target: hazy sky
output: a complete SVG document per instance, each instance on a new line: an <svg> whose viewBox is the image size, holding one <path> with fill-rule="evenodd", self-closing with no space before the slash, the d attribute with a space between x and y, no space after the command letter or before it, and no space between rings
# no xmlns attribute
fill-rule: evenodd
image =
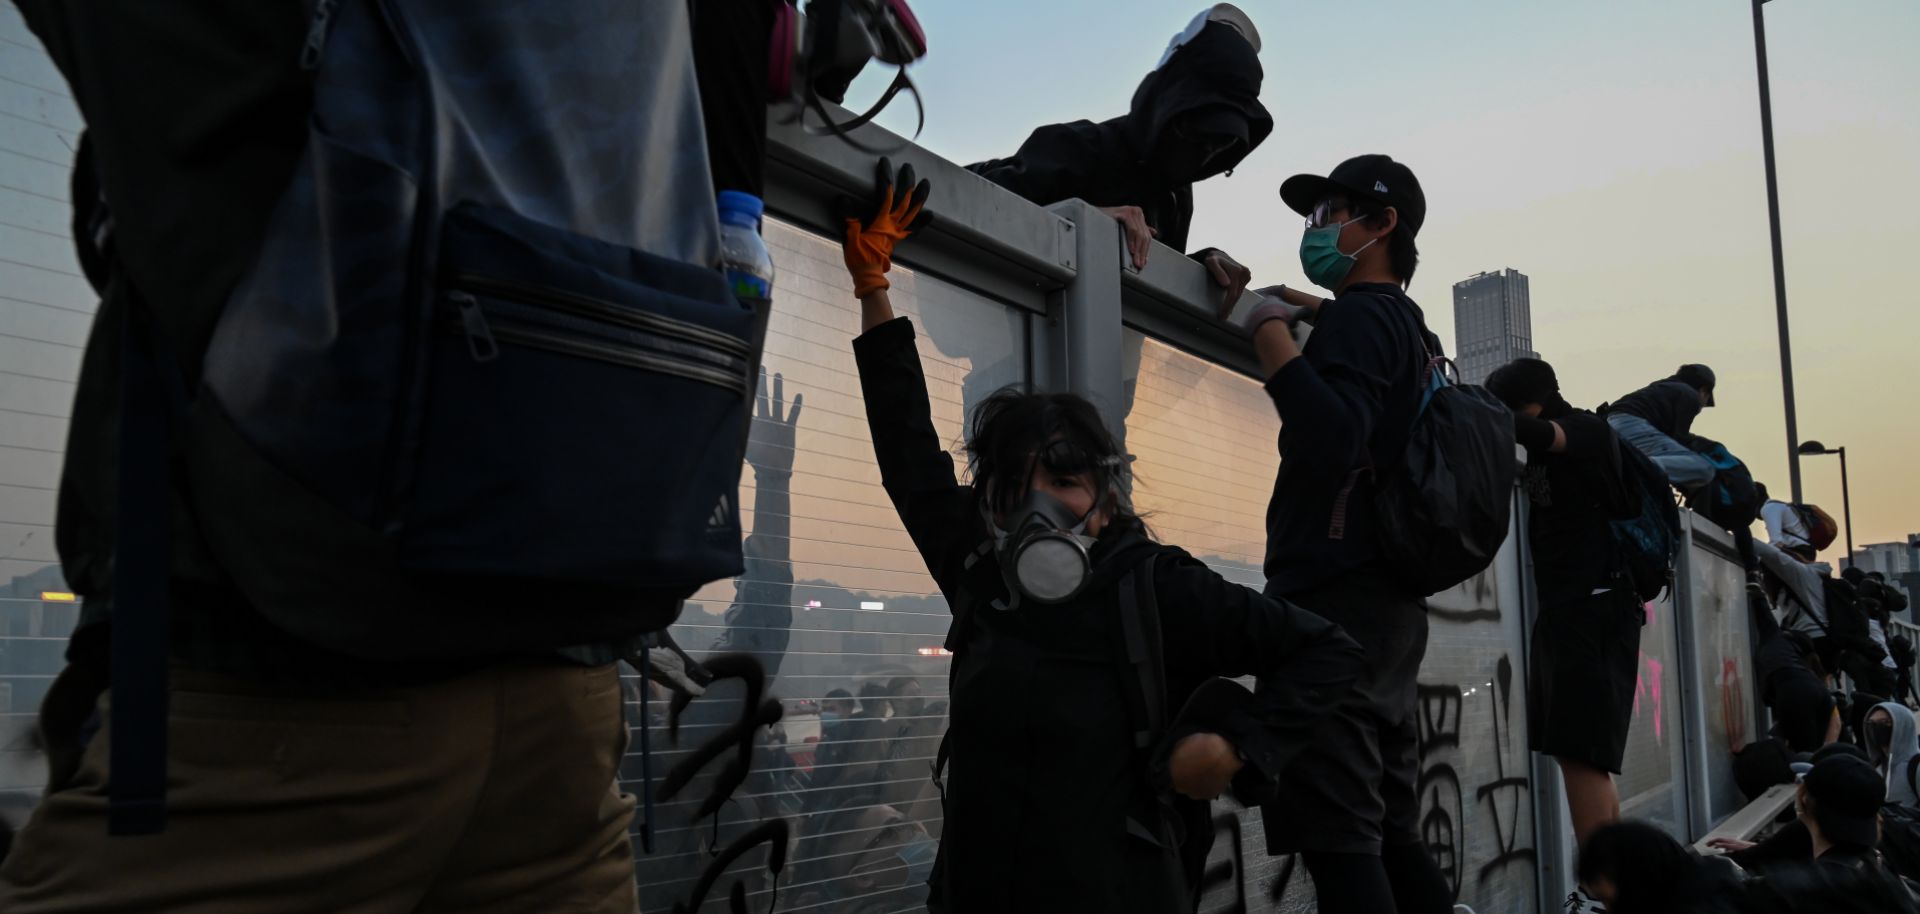
<svg viewBox="0 0 1920 914"><path fill-rule="evenodd" d="M1304 284L1295 253L1300 224L1274 192L1288 174L1324 170L1353 153L1386 152L1415 168L1430 201L1413 292L1443 340L1452 338L1451 284L1478 271L1513 267L1530 275L1536 349L1557 366L1567 398L1588 408L1671 372L1682 361L1705 361L1719 373L1718 403L1695 428L1728 444L1781 496L1788 487L1750 8L1744 0L1616 0L1609 2L1362 0L1316 4L1245 0L1263 38L1264 103L1276 119L1275 133L1230 176L1198 185L1193 245L1224 247L1252 267L1259 282ZM1801 438L1849 447L1856 544L1900 540L1920 526L1920 431L1910 408L1920 397L1920 299L1909 280L1920 261L1920 10L1914 0L1773 0L1767 21ZM921 144L960 163L1011 153L1035 124L1118 115L1170 36L1206 4L1137 0L922 0L915 4L933 51L914 71L929 110ZM1806 496L1841 517L1839 469L1833 457L1802 459ZM881 120L896 131L913 129L904 103ZM869 72L848 101L873 99L880 79Z"/></svg>

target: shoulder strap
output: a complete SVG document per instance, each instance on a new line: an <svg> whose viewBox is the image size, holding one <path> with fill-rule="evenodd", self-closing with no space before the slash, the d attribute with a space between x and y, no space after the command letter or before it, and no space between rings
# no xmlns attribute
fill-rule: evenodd
<svg viewBox="0 0 1920 914"><path fill-rule="evenodd" d="M177 416L184 411L184 383L160 350L163 342L143 302L122 286L126 295L122 347L122 390L110 646L110 687L113 698L113 738L110 745L109 834L142 835L163 832L166 822L169 686L167 645L170 628L171 491L169 463Z"/></svg>
<svg viewBox="0 0 1920 914"><path fill-rule="evenodd" d="M1161 625L1154 585L1154 568L1156 555L1150 554L1121 580L1118 593L1122 631L1128 664L1135 676L1134 688L1129 692L1129 705L1134 724L1134 747L1143 750L1152 747L1167 727L1165 655L1161 649Z"/></svg>
<svg viewBox="0 0 1920 914"><path fill-rule="evenodd" d="M1916 794L1920 794L1920 777L1916 776L1920 769L1920 753L1910 757L1907 765L1906 776L1910 787Z"/></svg>

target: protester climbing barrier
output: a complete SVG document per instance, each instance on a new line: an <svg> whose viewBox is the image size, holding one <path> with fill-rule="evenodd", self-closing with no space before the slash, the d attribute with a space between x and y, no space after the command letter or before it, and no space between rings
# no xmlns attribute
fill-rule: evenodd
<svg viewBox="0 0 1920 914"><path fill-rule="evenodd" d="M780 275L766 343L765 409L756 420L739 491L748 572L697 593L671 632L693 655L744 654L758 660L782 719L751 731L748 777L698 819L736 752L725 752L667 799L662 786L671 768L742 718L746 681L728 678L687 705L671 735L666 692L628 675L629 721L635 731L621 780L635 796L652 795L650 828L636 828L636 870L643 910L668 911L689 902L708 868L702 911L724 911L736 881L760 910L778 887L778 911L875 913L920 911L942 815L929 770L947 719L947 608L879 485L850 347L860 319L839 254L833 197L868 190L872 158L841 141L773 123L765 236ZM917 324L936 427L959 461L964 415L993 390L1015 382L1076 391L1092 399L1136 457L1134 498L1155 531L1239 583L1258 588L1279 426L1243 333L1210 317L1218 294L1198 264L1158 246L1143 270L1124 263L1116 223L1076 200L1038 208L909 143L893 155L933 181L934 228L901 248L892 303ZM39 798L45 768L30 736L34 710L62 662L63 641L79 617L49 546L64 424L92 301L65 239L66 149L80 123L68 99L7 90L0 108L22 116L0 123L0 196L0 239L34 236L0 263L0 528L13 543L0 566L0 818L17 828ZM1481 911L1555 911L1567 888L1571 847L1556 773L1527 749L1527 647L1533 610L1524 537L1510 537L1491 569L1431 600L1431 639L1418 687L1420 832L1458 901ZM1622 793L1624 809L1691 841L1740 807L1729 754L1761 730L1740 574L1725 534L1692 519L1677 592L1650 606ZM1220 801L1203 911L1310 911L1313 890L1303 865L1265 853L1258 814ZM44 59L27 53L17 86L62 84ZM0 4L0 40L37 48L10 9ZM869 147L903 143L871 124L856 131Z"/></svg>

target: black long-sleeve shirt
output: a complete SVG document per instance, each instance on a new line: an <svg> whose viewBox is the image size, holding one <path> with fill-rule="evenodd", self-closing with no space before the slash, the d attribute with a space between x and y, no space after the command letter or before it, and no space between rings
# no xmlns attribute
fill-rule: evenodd
<svg viewBox="0 0 1920 914"><path fill-rule="evenodd" d="M1418 409L1428 353L1440 354L1439 342L1424 330L1419 307L1397 286L1381 283L1357 283L1321 308L1304 353L1275 372L1265 385L1282 422L1278 445L1282 459L1267 513L1268 545L1265 562L1269 594L1283 595L1301 592L1372 563L1378 555L1371 505L1376 489L1374 475L1365 468L1389 468L1403 453ZM1344 492L1344 524L1336 539L1333 519Z"/></svg>
<svg viewBox="0 0 1920 914"><path fill-rule="evenodd" d="M1581 599L1604 587L1629 586L1620 578L1625 568L1617 545L1612 538L1610 520L1632 518L1640 505L1621 481L1617 440L1604 420L1585 410L1572 410L1551 419L1515 416L1516 437L1529 453L1524 485L1530 501L1529 534L1533 550L1538 598L1543 607ZM1564 451L1552 453L1553 425L1558 424L1565 438Z"/></svg>
<svg viewBox="0 0 1920 914"><path fill-rule="evenodd" d="M1621 398L1612 404L1611 410L1636 416L1645 420L1657 430L1684 445L1688 443L1691 425L1702 409L1699 391L1679 378L1669 378L1651 384Z"/></svg>
<svg viewBox="0 0 1920 914"><path fill-rule="evenodd" d="M1210 677L1260 675L1263 685L1249 708L1220 723L1220 733L1234 743L1247 763L1241 778L1272 782L1344 688L1361 673L1360 648L1334 625L1307 612L1228 582L1182 550L1145 542L1138 524L1118 522L1105 529L1092 551L1094 580L1080 597L1067 603L1002 612L987 605L1002 594L991 554L968 570L966 560L988 536L972 490L958 483L952 460L933 426L911 323L900 318L870 330L854 343L881 480L938 586L965 619L966 630L949 639L956 654L949 737L952 753L944 842L955 909L1150 910L1159 884L1152 870L1133 865L1142 846L1127 834L1126 819L1148 788L1145 766L1132 745L1126 696L1133 674L1124 668L1117 614L1117 585L1141 561L1153 561L1171 710L1182 706L1195 687ZM1188 802L1183 819L1198 806L1201 831L1188 840L1205 841L1205 806Z"/></svg>

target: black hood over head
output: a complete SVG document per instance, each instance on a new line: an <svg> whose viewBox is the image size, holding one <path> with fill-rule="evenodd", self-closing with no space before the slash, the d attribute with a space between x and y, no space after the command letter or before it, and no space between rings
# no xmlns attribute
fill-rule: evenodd
<svg viewBox="0 0 1920 914"><path fill-rule="evenodd" d="M1232 26L1214 21L1172 54L1165 64L1147 75L1135 90L1125 122L1129 142L1137 160L1150 161L1161 146L1176 139L1172 130L1177 121L1188 127L1232 138L1233 150L1210 162L1208 173L1189 179L1194 182L1231 170L1266 139L1273 129L1273 120L1258 98L1264 75L1255 50Z"/></svg>
<svg viewBox="0 0 1920 914"><path fill-rule="evenodd" d="M1101 207L1139 206L1161 242L1185 252L1192 219L1192 179L1176 180L1159 164L1170 158L1169 140L1179 131L1223 137L1231 141L1220 154L1207 160L1202 178L1225 172L1248 156L1271 133L1274 121L1257 99L1264 74L1252 45L1230 25L1212 21L1139 83L1127 114L1098 123L1082 120L1036 128L1012 156L968 165L968 169L1030 201L1043 206L1076 197Z"/></svg>

